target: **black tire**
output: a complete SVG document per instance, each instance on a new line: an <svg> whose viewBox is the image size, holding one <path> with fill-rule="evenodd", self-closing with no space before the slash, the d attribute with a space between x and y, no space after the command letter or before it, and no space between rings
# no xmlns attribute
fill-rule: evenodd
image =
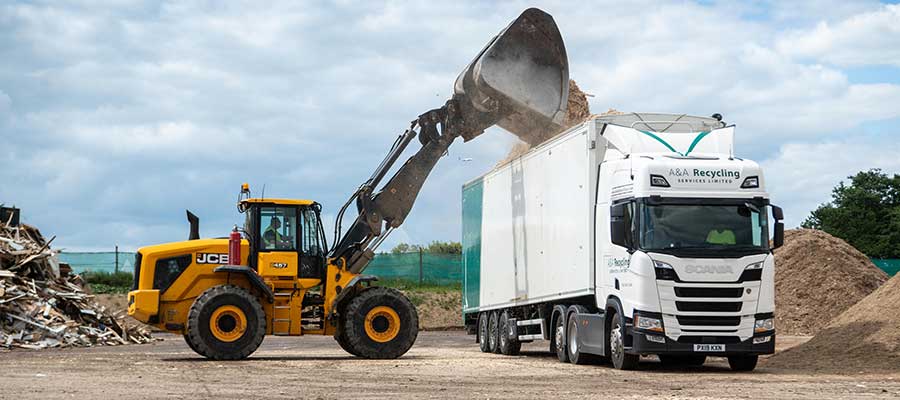
<svg viewBox="0 0 900 400"><path fill-rule="evenodd" d="M500 354L499 339L499 313L496 311L489 312L488 331L488 345L489 352Z"/></svg>
<svg viewBox="0 0 900 400"><path fill-rule="evenodd" d="M733 371L744 372L754 371L758 361L758 355L738 355L736 356L728 356L728 361L729 365Z"/></svg>
<svg viewBox="0 0 900 400"><path fill-rule="evenodd" d="M199 352L194 346L194 345L187 334L184 334L183 336L185 341L190 348L190 349L199 354Z"/></svg>
<svg viewBox="0 0 900 400"><path fill-rule="evenodd" d="M672 355L660 354L658 356L662 365L668 367L688 366L695 367L702 366L706 360L706 355Z"/></svg>
<svg viewBox="0 0 900 400"><path fill-rule="evenodd" d="M625 353L625 323L624 319L619 313L614 311L611 314L610 328L607 337L609 338L608 342L610 359L614 367L621 370L632 370L637 367L639 360L639 355Z"/></svg>
<svg viewBox="0 0 900 400"><path fill-rule="evenodd" d="M336 341L343 350L350 354L359 357L361 356L354 351L356 351L351 345L350 347L349 341L346 336L343 327L343 323L341 323L337 329L337 333L334 337Z"/></svg>
<svg viewBox="0 0 900 400"><path fill-rule="evenodd" d="M266 330L266 315L258 299L245 289L232 285L219 285L206 290L194 302L189 310L186 340L193 350L204 357L217 360L237 360L246 358L258 348L264 337ZM216 323L220 330L234 335L234 339L223 340L212 331L211 322L215 312L218 316ZM239 310L245 320L243 324L233 316ZM236 311L223 314L218 313L227 308Z"/></svg>
<svg viewBox="0 0 900 400"><path fill-rule="evenodd" d="M521 349L521 343L516 336L510 338L509 312L504 310L499 319L499 324L498 328L499 334L499 346L501 354L513 356L518 355Z"/></svg>
<svg viewBox="0 0 900 400"><path fill-rule="evenodd" d="M483 312L479 314L477 325L478 323L477 334L479 345L481 351L487 353L491 352L489 346L488 331L488 327L489 313Z"/></svg>
<svg viewBox="0 0 900 400"><path fill-rule="evenodd" d="M566 319L565 313L559 313L554 321L553 328L551 334L553 338L552 341L555 346L554 350L557 355L559 361L565 363L569 363L569 356L566 347L567 336L565 331Z"/></svg>
<svg viewBox="0 0 900 400"><path fill-rule="evenodd" d="M395 359L406 353L415 342L418 332L418 316L414 305L401 293L393 288L373 287L355 294L348 304L343 317L342 332L337 335L344 335L350 353L360 357L372 359Z"/></svg>
<svg viewBox="0 0 900 400"><path fill-rule="evenodd" d="M567 321L568 319L566 330L566 350L568 354L569 361L573 364L583 365L597 362L594 355L581 352L578 345L578 327L575 312L570 312Z"/></svg>

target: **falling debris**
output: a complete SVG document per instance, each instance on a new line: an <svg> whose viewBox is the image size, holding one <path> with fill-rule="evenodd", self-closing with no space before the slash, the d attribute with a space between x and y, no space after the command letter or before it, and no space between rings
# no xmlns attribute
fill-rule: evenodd
<svg viewBox="0 0 900 400"><path fill-rule="evenodd" d="M84 290L81 276L68 274L64 264L62 269L58 260L58 253L49 247L54 238L46 241L37 228L9 219L0 222L0 348L15 348L40 349L51 347L84 347L98 345L114 345L134 343L146 343L152 340L147 328L125 325L123 311L111 313L95 302L93 296Z"/></svg>
<svg viewBox="0 0 900 400"><path fill-rule="evenodd" d="M569 93L567 103L566 114L563 123L563 129L558 131L550 131L536 132L531 136L538 136L530 142L536 143L543 143L557 136L570 128L598 115L591 114L587 97L593 97L581 90L575 81L570 79L569 82ZM506 157L497 163L495 167L498 167L528 152L533 146L523 141L518 141L512 147ZM600 115L615 114L622 114L612 108L608 112Z"/></svg>

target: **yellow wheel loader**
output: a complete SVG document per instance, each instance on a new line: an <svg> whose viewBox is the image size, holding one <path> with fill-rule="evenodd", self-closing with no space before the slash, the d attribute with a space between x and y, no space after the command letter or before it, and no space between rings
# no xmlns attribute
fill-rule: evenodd
<svg viewBox="0 0 900 400"><path fill-rule="evenodd" d="M398 290L374 286L377 277L362 274L379 244L405 220L428 174L458 136L467 142L497 124L528 141L534 132L561 128L568 96L568 63L560 33L551 16L537 9L528 9L489 42L454 82L454 95L441 107L422 113L398 138L372 176L353 193L338 214L331 248L321 223L320 204L309 200L253 198L246 183L242 188L237 209L245 215L245 224L227 239L199 239L197 217L187 212L192 231L187 241L143 247L136 253L134 285L128 296L128 315L170 332L182 334L190 347L204 357L222 360L246 358L258 348L265 335L332 335L345 351L363 358L400 358L413 344L418 334L418 316L414 305ZM417 137L422 146L378 189L404 150ZM354 203L359 213L346 232L341 231L345 212Z"/></svg>

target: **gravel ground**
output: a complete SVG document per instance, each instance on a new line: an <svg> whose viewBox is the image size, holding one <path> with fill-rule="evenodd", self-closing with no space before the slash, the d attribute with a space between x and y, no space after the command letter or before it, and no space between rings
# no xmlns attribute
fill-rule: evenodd
<svg viewBox="0 0 900 400"><path fill-rule="evenodd" d="M652 357L641 363L641 371L618 371L606 366L580 366L558 363L543 341L525 346L523 356L512 357L480 353L472 338L459 331L420 333L417 343L406 356L397 360L365 360L353 358L342 351L331 337L268 337L251 359L237 362L207 361L194 354L178 335L160 335L162 341L146 345L36 351L15 351L0 353L0 399L113 398L117 399L196 398L236 399L255 398L390 398L398 399L429 398L669 398L806 398L810 399L877 398L900 398L900 371L877 374L859 374L847 370L847 375L801 374L766 368L764 364L753 373L732 373L720 359L711 359L704 367L689 369L663 369ZM804 342L807 338L784 338L779 341L782 348Z"/></svg>

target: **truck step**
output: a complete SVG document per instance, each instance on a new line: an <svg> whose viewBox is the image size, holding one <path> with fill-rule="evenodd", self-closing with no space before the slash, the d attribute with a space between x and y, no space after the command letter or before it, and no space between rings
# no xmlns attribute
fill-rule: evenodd
<svg viewBox="0 0 900 400"><path fill-rule="evenodd" d="M521 343L522 342L537 340L542 340L543 338L543 334L525 334L523 335L518 335L518 339Z"/></svg>
<svg viewBox="0 0 900 400"><path fill-rule="evenodd" d="M516 323L517 326L541 325L542 325L543 321L544 320L539 318L537 319L521 320L517 320Z"/></svg>

